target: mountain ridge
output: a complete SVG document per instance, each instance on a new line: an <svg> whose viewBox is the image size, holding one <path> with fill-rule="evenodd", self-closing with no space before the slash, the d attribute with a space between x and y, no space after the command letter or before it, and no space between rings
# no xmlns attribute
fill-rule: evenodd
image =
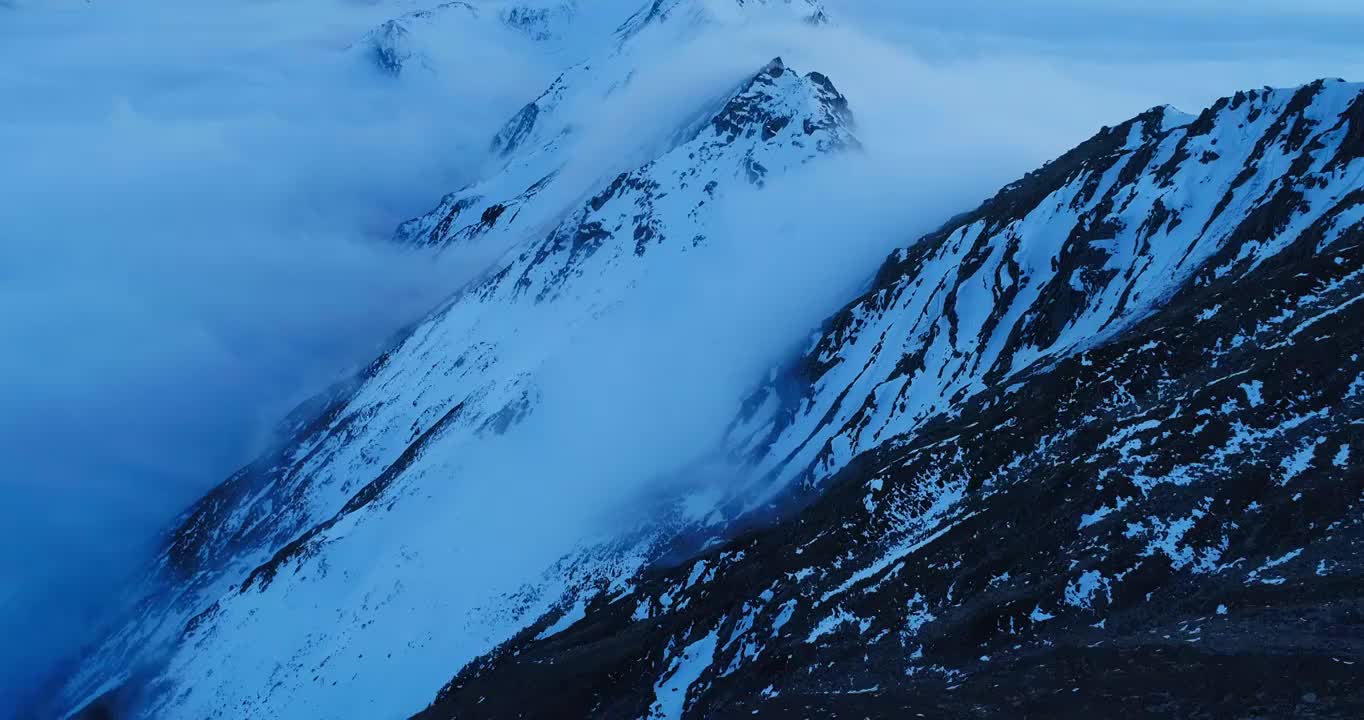
<svg viewBox="0 0 1364 720"><path fill-rule="evenodd" d="M1185 209L1208 215L1205 229L1237 203L1236 189L1258 184L1262 193L1154 311L1136 316L1119 336L1031 366L922 424L905 445L881 441L841 466L797 516L701 551L695 560L649 572L634 592L597 599L550 637L523 634L452 678L422 717L547 716L550 710L603 717L710 717L908 712L955 715L1149 713L1207 716L1236 712L1343 718L1364 705L1350 666L1360 661L1358 577L1363 474L1351 461L1361 439L1358 331L1361 221L1360 158L1347 141L1364 86L1319 81L1294 90L1232 95L1183 125L1164 127L1162 108L1111 129L984 203L986 226L1008 226L1019 196L1045 200L1070 184L1095 207L1123 195L1102 182L1139 158L1152 187L1176 188L1198 158L1211 133L1245 133L1244 163L1225 173L1226 193L1214 193ZM982 219L980 210L891 257L869 292L824 327L826 339L924 264L924 258ZM1283 193L1332 187L1319 214L1284 204ZM543 702L505 691L525 684L568 688ZM1204 435L1221 447L1205 465L1201 447L1184 439ZM1191 667L1212 682L1194 688L1173 679ZM1301 230L1279 244L1252 234L1293 227ZM1141 233L1177 224L1166 221L1129 223ZM1312 349L1295 346L1307 327L1315 328ZM1285 170L1269 182L1246 169ZM1117 391L1098 395L1087 388L1110 383Z"/></svg>
<svg viewBox="0 0 1364 720"><path fill-rule="evenodd" d="M782 173L851 143L847 104L826 79L799 76L776 59L753 76L692 138L631 172L624 173L572 211L544 239L527 238L521 251L506 256L503 268L460 293L359 376L313 404L322 409L315 419L295 424L297 435L276 453L244 469L191 510L174 534L160 566L170 583L170 595L150 594L130 623L117 633L87 671L100 674L102 667L148 664L149 687L165 686L157 659L136 660L146 644L183 648L169 659L173 672L185 673L195 665L194 649L226 636L216 629L225 622L248 622L251 614L231 621L233 608L275 589L282 576L296 587L301 564L325 562L332 545L354 530L357 518L381 503L388 512L399 499L391 490L392 483L432 457L449 455L460 444L503 433L532 413L539 400L533 382L539 351L513 341L520 328L502 316L517 306L562 321L564 339L619 301L610 294L628 293L646 262L701 245L709 207L728 187L757 185L767 173ZM220 707L221 697L203 701L203 680L197 697L157 689L158 712L178 713L186 699ZM456 357L448 356L446 337L463 337L468 350ZM412 402L398 402L389 394L406 386ZM581 279L587 263L594 266L590 282ZM444 376L449 387L443 391L432 380ZM424 378L420 383L402 377L410 372ZM777 128L769 122L778 116L788 121ZM247 702L261 712L268 706Z"/></svg>
<svg viewBox="0 0 1364 720"><path fill-rule="evenodd" d="M368 367L291 417L286 442L215 489L179 522L134 614L71 678L62 709L91 716L127 701L149 715L419 713L436 718L575 711L599 717L655 717L931 708L945 712L1082 712L1126 702L1194 714L1229 700L1200 693L1151 700L1181 663L1268 680L1259 710L1305 714L1364 705L1345 681L1360 644L1328 638L1329 622L1280 649L1318 677L1274 677L1273 655L1248 651L1254 619L1208 624L1231 608L1256 607L1265 628L1287 628L1294 601L1276 590L1288 577L1311 593L1306 611L1352 629L1358 536L1359 377L1345 351L1358 342L1358 240L1364 230L1364 86L1338 82L1235 93L1193 117L1162 105L1100 133L886 259L866 290L818 328L797 361L767 377L736 413L721 450L742 465L741 481L698 510L679 497L641 528L556 549L543 574L491 578L478 598L437 576L469 549L441 547L443 525L475 521L456 478L475 473L459 458L532 421L543 399L537 381L555 353L621 305L655 269L707 244L718 198L859 145L847 101L822 73L798 74L777 58L663 142L636 149L648 160L578 186L564 179L577 117L557 115L560 102L593 103L632 81L630 62L587 61L568 70L494 138L495 172L397 229L394 242L464 252L481 245L502 250L487 271ZM1055 691L1026 664L1040 657L1079 679L1096 666L1138 677L1130 688L1098 684L1069 707L1040 696ZM1151 643L1141 632L1183 624L1222 634L1222 653L1189 657L1189 639ZM1205 391L1227 379L1204 377L1222 364L1256 382ZM1141 593L1170 592L1168 618L1145 611ZM1233 471L1252 477L1253 494L1215 479ZM528 685L568 688L537 699L515 691ZM1297 348L1306 329L1328 360ZM1206 458L1180 438L1211 436ZM1065 466L1094 485L1077 484L1046 469ZM1184 424L1179 396L1205 415ZM1270 411L1290 414L1295 426L1270 425ZM1025 536L1036 552L998 548ZM1281 529L1302 547L1264 541ZM630 57L628 33L607 57ZM1114 643L1112 654L1089 652L1091 642ZM460 618L460 627L433 627L433 618Z"/></svg>

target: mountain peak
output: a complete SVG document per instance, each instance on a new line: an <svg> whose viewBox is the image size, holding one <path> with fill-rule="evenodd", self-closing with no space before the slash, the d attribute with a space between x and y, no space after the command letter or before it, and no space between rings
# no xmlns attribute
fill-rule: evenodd
<svg viewBox="0 0 1364 720"><path fill-rule="evenodd" d="M659 157L676 147L693 143L687 162L702 166L725 157L742 158L745 178L760 185L770 169L780 172L792 162L802 162L817 153L858 146L847 101L825 75L813 71L802 77L793 71L778 56L723 97L719 110L680 130L667 146L659 149ZM527 104L498 132L492 144L494 154L508 163L491 179L447 195L433 211L403 223L394 234L396 243L423 246L451 246L483 238L493 231L510 232L512 225L523 219L521 211L557 179L570 149L562 132L537 148L527 140L536 134L542 115L541 103L552 108L573 92L567 77L560 77L534 102ZM743 149L727 147L742 142Z"/></svg>
<svg viewBox="0 0 1364 720"><path fill-rule="evenodd" d="M823 24L828 22L829 16L822 0L654 0L646 7L641 9L620 25L616 34L623 39L628 39L650 26L683 18L694 24L699 24L717 21L724 22L751 17L758 13L765 13L768 17L785 18L813 24Z"/></svg>
<svg viewBox="0 0 1364 720"><path fill-rule="evenodd" d="M802 77L788 68L781 58L777 57L770 61L731 97L722 110L711 119L710 127L714 135L732 143L738 137L759 135L764 141L772 139L792 122L797 120L800 132L807 136L827 134L830 148L855 143L850 134L853 119L846 99L826 76L814 71Z"/></svg>
<svg viewBox="0 0 1364 720"><path fill-rule="evenodd" d="M479 19L479 12L474 6L463 0L452 0L429 8L410 12L386 21L366 34L357 46L368 53L368 58L376 68L385 73L396 76L413 66L428 66L430 62L423 39L437 32L443 23L452 22L458 23Z"/></svg>

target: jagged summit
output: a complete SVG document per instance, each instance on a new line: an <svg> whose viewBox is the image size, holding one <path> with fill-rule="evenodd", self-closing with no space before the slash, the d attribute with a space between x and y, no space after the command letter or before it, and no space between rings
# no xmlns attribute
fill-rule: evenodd
<svg viewBox="0 0 1364 720"><path fill-rule="evenodd" d="M730 143L742 135L749 137L759 133L764 141L770 140L795 119L799 119L801 131L810 136L835 128L852 126L852 116L848 109L847 101L826 77L814 71L796 80L787 77L794 74L779 57L773 59L742 88L709 123L716 136L725 138Z"/></svg>

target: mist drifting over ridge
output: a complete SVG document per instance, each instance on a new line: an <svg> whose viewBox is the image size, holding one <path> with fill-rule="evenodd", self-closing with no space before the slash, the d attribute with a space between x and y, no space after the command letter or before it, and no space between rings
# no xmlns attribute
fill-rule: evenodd
<svg viewBox="0 0 1364 720"><path fill-rule="evenodd" d="M50 649L81 638L81 626L97 620L108 590L138 566L167 521L264 446L274 423L294 404L372 358L395 330L419 317L472 273L385 244L395 225L469 177L490 132L546 79L507 39L469 38L468 48L506 70L497 82L416 76L397 82L376 74L350 46L392 10L361 3L246 3L214 8L141 3L20 3L0 11L6 112L0 123L3 205L0 216L5 271L3 337L12 351L4 358L5 408L0 444L8 469L3 525L16 541L5 543L4 625L17 640L4 660L5 686L50 662Z"/></svg>
<svg viewBox="0 0 1364 720"><path fill-rule="evenodd" d="M2 450L13 470L5 529L24 541L7 543L4 570L13 579L1 604L7 626L20 627L17 658L5 658L5 675L21 679L47 661L73 619L98 616L98 595L134 566L168 520L261 447L270 426L291 404L368 361L397 328L410 324L480 270L383 244L397 223L476 175L489 137L524 101L537 95L557 70L510 36L460 38L463 48L493 72L461 73L457 67L386 78L346 49L373 27L410 4L313 2L227 5L208 12L152 2L41 7L11 2L0 26L0 86L19 110L0 121L7 401ZM630 402L669 375L667 366L622 383L619 375L596 378L589 386L616 427L666 401L681 421L677 428L708 426L730 395L698 396L697 388L740 390L783 343L833 309L888 251L1092 132L1150 106L1187 98L1193 108L1230 89L1341 73L1312 57L1288 57L1275 68L1228 50L1227 58L1121 60L1064 68L1026 42L964 58L936 56L859 28L859 13L825 31L773 24L699 38L682 56L656 61L658 79L606 120L583 142L584 174L600 174L593 159L657 105L647 88L692 81L698 95L715 94L777 54L792 66L826 73L848 97L866 150L741 205L732 226L738 260L674 283L656 308L662 314L682 291L715 290L714 317L750 313L719 328L701 311L676 323L631 322L614 335L623 348L671 348L657 357L772 331L734 378L725 353L697 355L687 393L662 393L643 408ZM798 225L775 220L790 201L809 209ZM800 305L777 330L764 317ZM1145 77L1138 92L1113 78ZM621 488L604 484L599 501Z"/></svg>

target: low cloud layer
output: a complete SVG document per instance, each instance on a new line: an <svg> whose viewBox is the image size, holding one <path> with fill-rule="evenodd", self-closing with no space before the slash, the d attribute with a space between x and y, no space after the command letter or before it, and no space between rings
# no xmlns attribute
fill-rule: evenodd
<svg viewBox="0 0 1364 720"><path fill-rule="evenodd" d="M293 404L369 357L399 326L412 321L479 269L385 246L392 227L475 175L491 131L553 78L557 68L530 52L520 36L477 33L450 39L464 63L391 77L377 72L351 42L414 3L352 0L223 3L211 9L157 0L118 3L0 1L0 308L0 371L1 549L0 624L10 641L0 660L0 691L22 687L99 616L103 594L135 567L166 521L259 449L275 420ZM580 427L639 428L657 404L704 397L656 431L655 455L679 459L697 448L670 439L701 434L787 342L839 305L891 247L902 244L1106 125L1163 102L1193 110L1243 86L1298 84L1320 75L1364 76L1341 31L1361 18L1347 5L1318 2L1288 20L1273 4L1194 3L1145 13L1055 0L1036 11L1059 22L976 23L1013 6L975 1L937 12L879 0L828 4L843 26L819 31L781 26L710 37L640 70L640 80L658 77L676 92L626 94L582 135L583 173L596 176L614 137L640 122L638 107L665 117L738 71L781 54L794 69L824 71L850 99L866 151L734 202L731 236L716 239L723 269L683 268L612 329L612 344L663 363L624 363L645 376L600 378L653 393ZM1293 45L1263 49L1285 22ZM639 478L639 468L623 460L611 473ZM714 345L743 348L727 354L697 353ZM1190 26L1222 33L1206 43ZM692 304L668 302L684 292Z"/></svg>
<svg viewBox="0 0 1364 720"><path fill-rule="evenodd" d="M0 6L0 329L0 456L4 462L0 509L0 627L9 640L0 660L0 689L21 684L107 605L106 592L135 566L170 518L259 449L283 412L351 367L368 361L391 332L418 317L472 272L384 244L394 227L469 178L494 128L552 77L509 35L454 38L471 58L499 69L496 75L417 72L397 78L375 71L363 50L346 48L396 11L392 5L322 0L283 3L55 2Z"/></svg>

